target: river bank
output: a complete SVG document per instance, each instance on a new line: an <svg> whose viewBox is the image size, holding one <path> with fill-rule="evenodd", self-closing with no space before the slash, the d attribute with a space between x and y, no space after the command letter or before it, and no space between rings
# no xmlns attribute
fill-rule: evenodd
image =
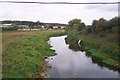
<svg viewBox="0 0 120 80"><path fill-rule="evenodd" d="M103 66L110 67L108 68L120 71L120 67L118 59L119 58L119 54L117 53L119 53L117 41L116 43L114 42L109 42L113 40L108 39L110 41L107 41L108 36L107 34L106 37L100 37L96 35L90 34L91 35L80 34L82 35L78 34L80 35L76 34L70 34L67 39L68 44L69 43L72 42L77 43L78 40L82 40L83 41L83 45L84 49L87 53L88 56L92 56L93 60L94 58L94 63L95 61L103 64L105 65ZM110 33L109 36L111 36Z"/></svg>
<svg viewBox="0 0 120 80"><path fill-rule="evenodd" d="M53 30L49 31L17 31L3 32L2 35L2 58L3 64L2 69L3 73L2 74L3 78L34 78L39 76L36 76L38 71L40 71L42 67L46 66L47 65L44 59L46 57L55 55L54 50L52 50L51 51L50 46L47 41L48 41L50 37L55 36L63 35L64 34L64 30Z"/></svg>
<svg viewBox="0 0 120 80"><path fill-rule="evenodd" d="M46 71L46 72L48 76L48 78L59 78L57 79L62 78L89 78L87 79L92 78L118 78L118 71L111 70L107 67L103 66L102 67L97 63L99 62L94 62L92 57L87 55L88 54L84 51L78 50L78 48L73 46L73 44L70 48L70 45L66 43L65 38L68 36L64 35L66 36L52 37L51 37L49 41L51 46L53 46L50 48L56 51L54 52L58 55L48 57L46 60L47 62L48 60L48 64L52 66L51 68ZM97 61L96 59L95 61Z"/></svg>

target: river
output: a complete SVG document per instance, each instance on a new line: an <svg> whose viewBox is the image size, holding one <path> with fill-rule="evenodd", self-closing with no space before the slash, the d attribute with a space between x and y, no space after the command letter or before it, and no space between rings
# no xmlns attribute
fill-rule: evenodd
<svg viewBox="0 0 120 80"><path fill-rule="evenodd" d="M55 53L58 55L52 56L45 60L49 61L48 64L49 64L53 67L47 70L48 78L118 78L118 73L119 73L118 71L110 70L106 67L102 67L97 64L98 63L93 63L92 59L91 58L91 57L86 56L85 52L79 51L74 51L68 48L69 45L65 43L65 37L68 37L66 36L62 36L58 37L51 37L49 41L49 43L52 47L51 49L55 50Z"/></svg>

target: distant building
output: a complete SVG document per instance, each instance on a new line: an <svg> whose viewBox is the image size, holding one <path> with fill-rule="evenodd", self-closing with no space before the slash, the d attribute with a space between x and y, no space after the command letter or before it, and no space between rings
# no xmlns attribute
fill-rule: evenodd
<svg viewBox="0 0 120 80"><path fill-rule="evenodd" d="M11 24L2 24L1 26L5 28L13 27L13 25Z"/></svg>
<svg viewBox="0 0 120 80"><path fill-rule="evenodd" d="M29 28L29 26L27 25L18 25L18 28L22 29L27 28Z"/></svg>
<svg viewBox="0 0 120 80"><path fill-rule="evenodd" d="M39 28L35 28L33 29L29 29L35 31L42 30Z"/></svg>
<svg viewBox="0 0 120 80"><path fill-rule="evenodd" d="M64 26L59 27L62 29L63 29L67 28Z"/></svg>
<svg viewBox="0 0 120 80"><path fill-rule="evenodd" d="M50 27L48 30L52 30Z"/></svg>
<svg viewBox="0 0 120 80"><path fill-rule="evenodd" d="M53 26L53 29L58 29L58 26Z"/></svg>
<svg viewBox="0 0 120 80"><path fill-rule="evenodd" d="M41 27L44 28L46 27L42 25Z"/></svg>
<svg viewBox="0 0 120 80"><path fill-rule="evenodd" d="M18 31L24 31L29 30L31 29L18 29Z"/></svg>

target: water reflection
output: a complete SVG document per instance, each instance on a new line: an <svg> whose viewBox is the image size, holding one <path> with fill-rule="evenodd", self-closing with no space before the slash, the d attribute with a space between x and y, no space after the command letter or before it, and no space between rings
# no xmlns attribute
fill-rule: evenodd
<svg viewBox="0 0 120 80"><path fill-rule="evenodd" d="M52 68L48 70L47 69L47 73L50 79L51 78L116 78L118 77L118 73L117 71L109 70L109 69L105 67L101 67L98 65L93 63L92 59L91 58L91 57L86 56L85 52L78 51L78 49L75 49L75 48L76 47L72 47L73 49L72 50L68 48L72 48L68 46L71 46L65 43L65 37L67 36L62 36L60 37L54 37L50 38L50 43L52 47L53 45L52 49L54 49L57 54L56 56L50 57L48 57L53 59L48 60L50 65L52 66Z"/></svg>
<svg viewBox="0 0 120 80"><path fill-rule="evenodd" d="M84 48L78 44L78 41L69 41L66 37L65 39L65 43L68 44L68 48L74 51L84 51Z"/></svg>
<svg viewBox="0 0 120 80"><path fill-rule="evenodd" d="M103 63L103 59L101 58L99 58L95 56L91 55L91 52L87 50L86 49L86 53L85 53L87 57L90 57L91 58L93 63L95 64L95 63L101 67L102 69L102 67L106 67L110 69L110 70L119 71L120 73L120 70L115 67L111 66L107 64ZM82 46L79 46L77 42L78 41L74 41L71 39L72 40L67 39L67 36L65 39L65 43L70 45L68 47L68 48L74 51L82 51L83 52L85 50L83 46L84 44L82 41Z"/></svg>

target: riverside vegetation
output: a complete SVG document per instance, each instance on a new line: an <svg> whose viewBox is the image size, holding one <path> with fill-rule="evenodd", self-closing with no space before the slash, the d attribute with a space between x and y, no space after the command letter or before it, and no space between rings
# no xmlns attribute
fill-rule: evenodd
<svg viewBox="0 0 120 80"><path fill-rule="evenodd" d="M50 49L51 46L49 45L47 41L48 41L50 37L55 36L63 35L64 34L64 30L53 30L49 31L11 31L3 32L2 35L2 41L3 41L2 45L3 51L2 50L3 67L2 66L3 74L3 78L35 78L37 73L36 72L41 70L41 68L46 66L47 65L44 59L44 57L48 56L52 56L55 55L54 51Z"/></svg>
<svg viewBox="0 0 120 80"><path fill-rule="evenodd" d="M3 78L34 78L39 77L39 73L37 73L43 69L41 68L46 68L47 64L44 59L49 56L51 56L55 55L54 51L49 48L51 47L48 43L49 38L54 36L58 36L62 35L67 34L67 36L66 40L67 44L71 45L73 46L68 48L70 48L74 47L75 49L73 50L77 51L82 49L78 49L76 45L74 44L77 44L79 40L82 40L82 45L83 49L87 52L87 55L90 55L94 59L101 63L113 69L120 71L120 67L119 63L120 53L118 42L119 24L119 17L115 17L109 20L106 20L102 18L98 20L94 20L92 24L92 25L87 26L79 19L74 19L70 21L69 21L66 31L62 30L34 31L6 31L2 33L2 59L3 63L2 68Z"/></svg>
<svg viewBox="0 0 120 80"><path fill-rule="evenodd" d="M90 25L86 26L80 19L74 19L70 21L69 22L66 30L66 34L69 36L66 38L67 43L72 44L72 43L75 44L79 41L77 40L82 40L83 42L82 41L82 46L86 51L88 55L92 56L92 58L95 58L99 62L103 64L111 69L117 70L120 71L120 64L119 66L120 59L119 61L120 55L120 51L118 43L119 39L118 39L120 18L119 17L115 17L109 20L105 20L104 18L100 18L99 20L93 20L93 21L92 25Z"/></svg>

